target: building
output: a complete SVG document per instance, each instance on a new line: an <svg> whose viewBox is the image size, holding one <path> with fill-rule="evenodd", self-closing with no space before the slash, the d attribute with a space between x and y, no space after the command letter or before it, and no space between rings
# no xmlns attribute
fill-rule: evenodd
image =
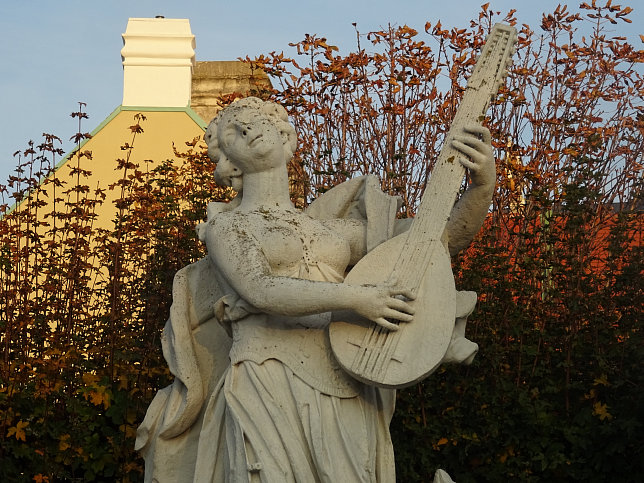
<svg viewBox="0 0 644 483"><path fill-rule="evenodd" d="M144 18L130 18L123 36L124 45L121 51L123 62L123 98L120 105L90 133L91 137L82 143L80 149L91 152L91 157L76 158L71 152L58 163L54 175L65 181L68 176L67 166L80 163L79 167L91 173L84 182L92 189L106 189L107 199L97 208L96 224L108 228L114 218L115 209L113 201L119 194L117 190L108 190L123 174L117 170L118 160L126 157L128 153L121 148L127 143L132 144L132 125L136 124L135 115L140 114L146 118L141 124L144 133L136 136L130 159L132 163L151 169L158 163L175 158L174 148L183 149L187 141L202 137L208 123L220 108L218 97L236 93L247 95L271 86L265 72L253 72L248 64L236 61L214 61L196 62L195 57L195 39L188 19ZM42 183L40 189L48 190L48 183Z"/></svg>

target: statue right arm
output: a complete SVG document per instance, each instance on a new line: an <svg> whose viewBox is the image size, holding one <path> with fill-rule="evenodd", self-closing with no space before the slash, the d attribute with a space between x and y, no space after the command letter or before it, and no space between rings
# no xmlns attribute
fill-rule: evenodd
<svg viewBox="0 0 644 483"><path fill-rule="evenodd" d="M412 321L413 310L408 303L396 297L402 295L411 300L412 294L407 290L384 285L350 285L341 283L321 282L274 275L268 262L258 242L252 234L252 229L229 212L217 217L209 224L206 239L209 255L225 279L240 297L264 313L292 316L300 316L340 310L351 310L377 323L394 330L398 327L384 320L390 318L406 321Z"/></svg>

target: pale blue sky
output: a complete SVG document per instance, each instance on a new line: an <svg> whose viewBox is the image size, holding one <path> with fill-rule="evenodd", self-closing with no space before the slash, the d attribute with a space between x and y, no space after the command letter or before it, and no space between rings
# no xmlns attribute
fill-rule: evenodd
<svg viewBox="0 0 644 483"><path fill-rule="evenodd" d="M3 114L0 118L0 185L4 182L16 164L11 153L25 148L28 140L40 141L42 132L50 132L66 140L76 132L76 121L68 117L80 101L86 102L90 118L84 125L84 131L91 131L120 104L122 97L121 35L124 31L129 17L152 17L163 14L166 18L188 18L197 43L196 60L232 60L245 55L251 56L276 50L289 52L288 43L301 40L306 33L322 35L346 53L355 46L354 21L363 34L389 24L408 25L421 31L426 21L440 20L445 27L465 27L478 13L483 0L330 0L322 1L300 0L248 0L239 2L180 0L106 0L102 1L76 0L0 0L0 108ZM543 11L553 11L559 0L490 0L491 8L503 12L516 7L519 23L527 23L537 31ZM644 2L640 0L619 1L634 8L631 26L620 23L615 34L627 35L633 44L642 47L638 34L644 33ZM65 142L63 149L70 149L70 142Z"/></svg>

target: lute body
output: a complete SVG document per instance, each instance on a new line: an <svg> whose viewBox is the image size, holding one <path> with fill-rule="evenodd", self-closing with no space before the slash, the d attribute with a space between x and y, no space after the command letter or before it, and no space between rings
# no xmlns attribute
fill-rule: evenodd
<svg viewBox="0 0 644 483"><path fill-rule="evenodd" d="M332 348L341 366L357 379L368 384L391 388L399 388L418 382L438 367L450 342L454 325L456 293L449 254L439 241L434 250L435 254L425 277L417 289L419 296L412 303L415 310L414 322L402 324L400 331L392 332L350 312L334 312L329 329ZM377 246L350 271L343 283L354 284L370 283L375 284L387 282L402 251L406 249L406 234L401 234Z"/></svg>

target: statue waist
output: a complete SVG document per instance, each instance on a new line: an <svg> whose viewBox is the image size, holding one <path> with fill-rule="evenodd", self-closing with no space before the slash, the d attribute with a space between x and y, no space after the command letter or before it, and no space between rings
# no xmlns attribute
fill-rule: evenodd
<svg viewBox="0 0 644 483"><path fill-rule="evenodd" d="M360 394L361 383L351 377L340 367L332 353L326 327L330 319L330 313L301 317L293 317L253 314L232 323L233 344L230 353L231 364L235 364L248 360L259 364L269 359L276 359L283 363L305 382L322 393L342 398L354 397Z"/></svg>

